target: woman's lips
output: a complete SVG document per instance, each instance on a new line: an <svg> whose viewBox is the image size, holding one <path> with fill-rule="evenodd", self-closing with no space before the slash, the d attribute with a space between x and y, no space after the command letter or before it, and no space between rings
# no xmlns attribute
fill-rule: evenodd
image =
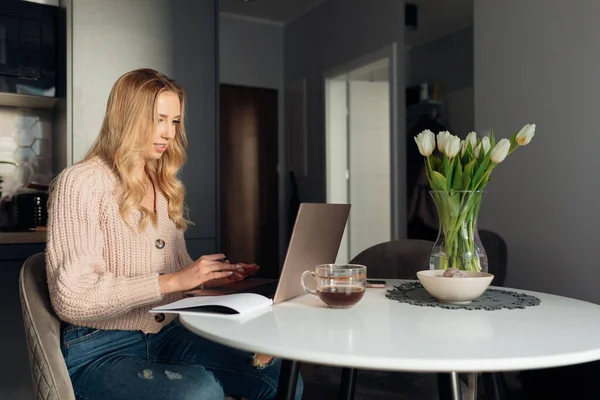
<svg viewBox="0 0 600 400"><path fill-rule="evenodd" d="M168 145L166 144L159 144L155 143L154 146L153 145L155 151L162 153L167 150Z"/></svg>

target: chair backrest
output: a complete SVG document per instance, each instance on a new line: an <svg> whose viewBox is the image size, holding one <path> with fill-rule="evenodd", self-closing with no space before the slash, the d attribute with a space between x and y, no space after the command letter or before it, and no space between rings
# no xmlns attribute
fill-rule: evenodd
<svg viewBox="0 0 600 400"><path fill-rule="evenodd" d="M429 269L429 260L432 247L434 243L430 241L413 239L404 239L400 240L384 242L370 247L366 249L352 259L351 263L361 264L367 266L367 275L369 278L410 279L417 279L416 275L417 271Z"/></svg>
<svg viewBox="0 0 600 400"><path fill-rule="evenodd" d="M425 240L409 239L390 241L381 243L368 248L363 251L351 260L351 263L366 265L368 269L367 274L369 278L410 279L416 279L416 273L421 270L429 269L429 260L433 242ZM499 234L486 230L480 230L479 234L488 258L488 272L494 274L492 285L503 286L506 277L507 265L507 245Z"/></svg>
<svg viewBox="0 0 600 400"><path fill-rule="evenodd" d="M494 274L494 280L492 281L492 285L497 286L504 286L507 273L508 250L507 245L503 238L495 232L483 229L479 229L479 236L488 258L488 272Z"/></svg>
<svg viewBox="0 0 600 400"><path fill-rule="evenodd" d="M44 253L38 253L28 258L23 265L20 276L19 285L21 303L31 370L32 374L34 396L35 400L75 400L73 389L60 346L60 321L51 308L46 277L45 258Z"/></svg>

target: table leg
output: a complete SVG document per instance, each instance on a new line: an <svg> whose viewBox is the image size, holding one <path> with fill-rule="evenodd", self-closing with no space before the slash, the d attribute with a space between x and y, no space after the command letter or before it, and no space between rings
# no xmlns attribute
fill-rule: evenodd
<svg viewBox="0 0 600 400"><path fill-rule="evenodd" d="M357 370L353 368L342 368L342 374L340 388L338 395L338 400L354 400L354 395L356 383Z"/></svg>
<svg viewBox="0 0 600 400"><path fill-rule="evenodd" d="M449 373L437 373L438 387L438 391L440 400L462 400L462 395L461 391L460 378L458 372L453 372Z"/></svg>
<svg viewBox="0 0 600 400"><path fill-rule="evenodd" d="M278 383L277 395L276 400L293 400L295 396L295 393L298 379L300 363L296 361L288 360L282 360L282 361Z"/></svg>

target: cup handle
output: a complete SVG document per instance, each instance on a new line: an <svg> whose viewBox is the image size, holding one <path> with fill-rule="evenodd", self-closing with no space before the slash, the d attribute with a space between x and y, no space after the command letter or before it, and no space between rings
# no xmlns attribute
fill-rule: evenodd
<svg viewBox="0 0 600 400"><path fill-rule="evenodd" d="M305 283L305 279L307 275L311 275L313 278L314 280L315 276L315 273L312 271L304 271L301 277L301 284L305 292L315 295L317 295L317 292L314 290L307 287L306 287Z"/></svg>

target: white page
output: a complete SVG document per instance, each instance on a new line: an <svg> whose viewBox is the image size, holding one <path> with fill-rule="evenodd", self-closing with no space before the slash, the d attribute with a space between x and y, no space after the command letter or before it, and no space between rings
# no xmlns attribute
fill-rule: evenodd
<svg viewBox="0 0 600 400"><path fill-rule="evenodd" d="M272 300L260 295L252 293L239 293L219 296L199 296L186 298L164 305L153 308L150 312L167 312L180 313L190 308L205 306L221 306L229 308L236 311L240 314L249 313L272 304ZM193 310L185 313L197 313L221 315L229 315L208 312L204 313L200 310Z"/></svg>

